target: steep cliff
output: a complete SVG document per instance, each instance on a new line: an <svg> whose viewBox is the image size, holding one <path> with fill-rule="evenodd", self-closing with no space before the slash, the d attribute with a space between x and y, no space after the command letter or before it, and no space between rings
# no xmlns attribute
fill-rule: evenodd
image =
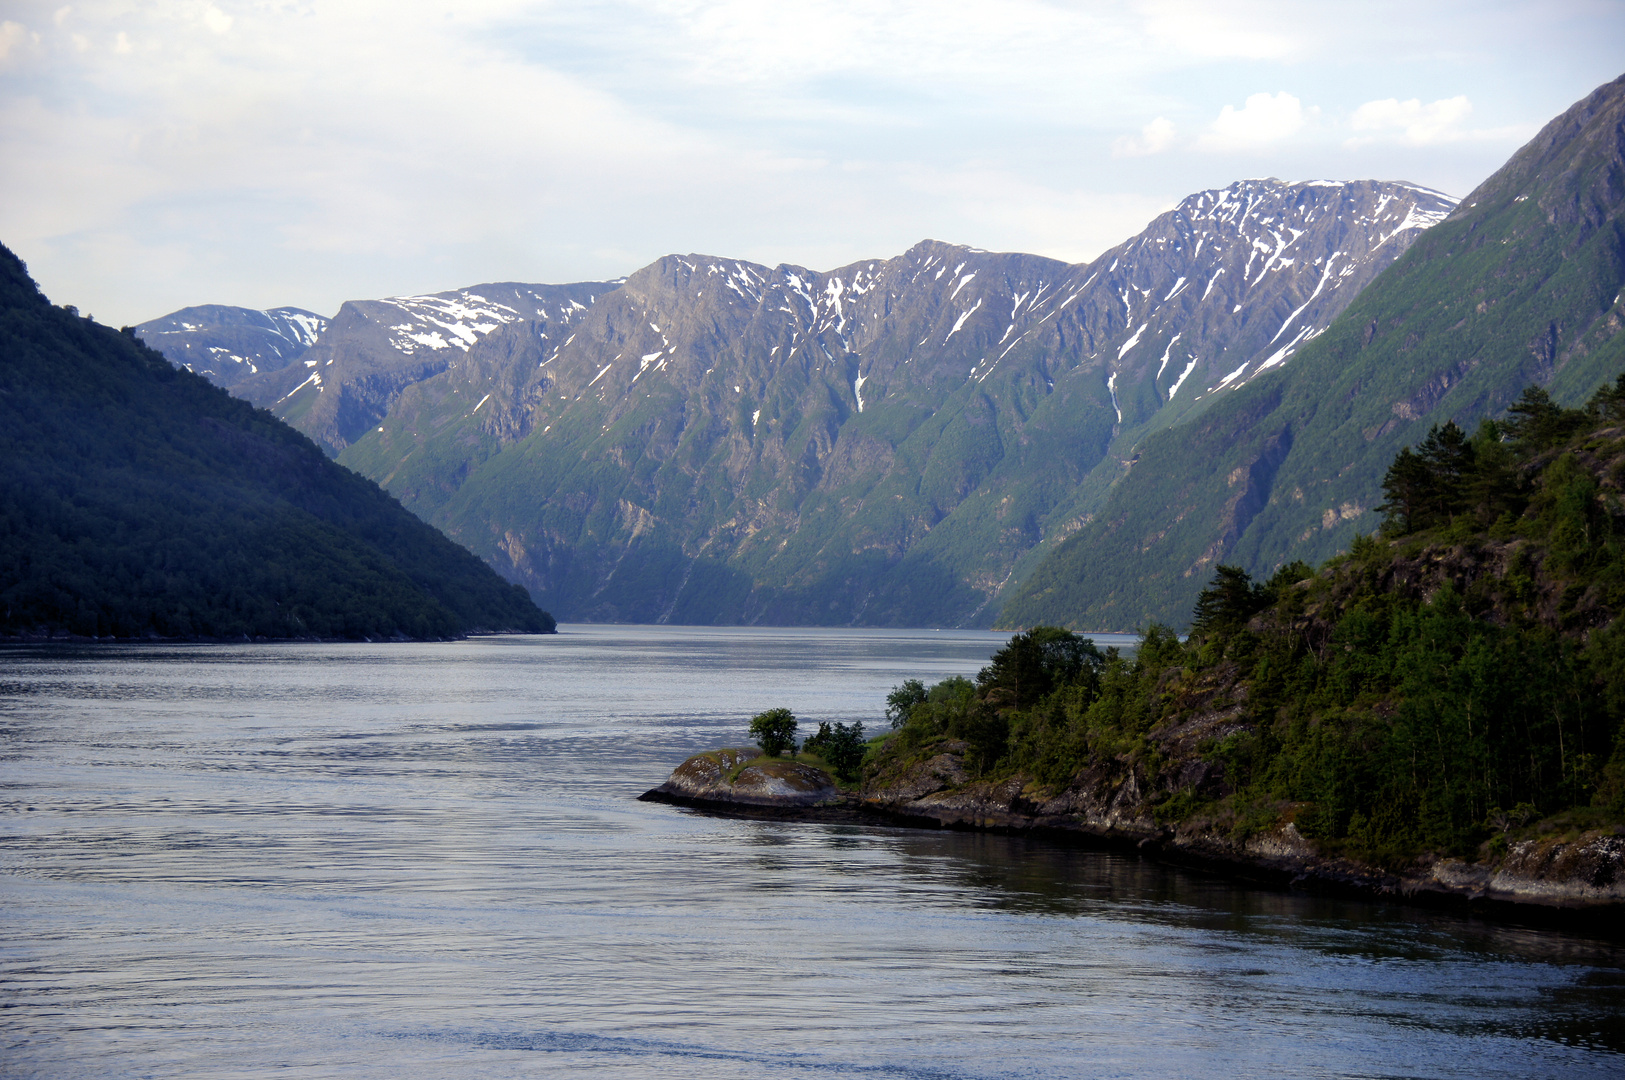
<svg viewBox="0 0 1625 1080"><path fill-rule="evenodd" d="M1468 426L1506 407L1529 382L1547 386L1560 402L1573 403L1625 366L1625 78L1600 88L1555 120L1436 227L1431 229L1286 367L1222 395L1201 417L1141 443L1138 461L1091 523L1038 566L1001 612L1001 626L1052 623L1095 629L1131 629L1151 618L1180 624L1217 564L1232 561L1262 575L1296 559L1320 561L1372 528L1384 468L1401 444L1417 441L1430 425L1454 419Z"/></svg>

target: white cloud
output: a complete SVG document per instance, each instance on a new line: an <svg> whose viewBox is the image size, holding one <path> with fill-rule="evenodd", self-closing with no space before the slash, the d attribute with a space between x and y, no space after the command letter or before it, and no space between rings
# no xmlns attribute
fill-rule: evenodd
<svg viewBox="0 0 1625 1080"><path fill-rule="evenodd" d="M206 7L202 14L202 21L207 28L217 34L223 34L229 31L233 23L233 18L211 4Z"/></svg>
<svg viewBox="0 0 1625 1080"><path fill-rule="evenodd" d="M1553 114L1608 74L1575 87L1578 44L1625 34L1625 18L1579 14L1532 29L1520 8L1487 19L1391 0L1357 20L1340 8L1270 0L802 0L794 5L745 0L345 0L0 0L0 239L27 259L51 295L118 321L137 321L191 302L292 303L331 313L342 299L506 279L555 281L619 275L674 249L827 266L895 253L923 237L1078 259L1124 239L1161 206L1242 171L1229 159L1180 150L1255 150L1278 175L1406 176L1439 188L1468 190L1516 144L1476 135L1430 150L1428 105L1353 113L1395 85L1426 86L1451 64L1451 87L1478 105L1469 120L1530 123ZM1344 120L1334 132L1291 93L1248 94L1261 86L1298 86L1312 63L1315 101ZM1405 24L1405 49L1396 50L1393 25Z"/></svg>
<svg viewBox="0 0 1625 1080"><path fill-rule="evenodd" d="M1152 155L1165 151L1173 145L1176 134L1175 125L1166 118L1159 116L1144 127L1139 138L1124 136L1114 141L1111 152L1114 157L1139 157Z"/></svg>
<svg viewBox="0 0 1625 1080"><path fill-rule="evenodd" d="M26 30L21 24L11 21L0 22L0 62L8 60L13 49L19 46L27 36Z"/></svg>
<svg viewBox="0 0 1625 1080"><path fill-rule="evenodd" d="M1357 108L1351 116L1350 125L1353 130L1388 135L1397 135L1405 144L1423 146L1459 140L1469 135L1462 126L1472 111L1472 106L1465 94L1423 105L1419 99L1400 100L1391 98L1366 102ZM1358 145L1362 139L1350 140Z"/></svg>
<svg viewBox="0 0 1625 1080"><path fill-rule="evenodd" d="M539 5L513 12L506 47L548 52L563 40L577 39L609 61L618 95L655 97L667 105L703 93L708 111L870 127L894 123L915 124L934 111L1000 110L1019 100L1023 117L1064 117L1115 126L1123 111L1149 112L1143 79L1183 62L1174 51L1148 52L1140 17L1123 0L1061 5L1049 0L930 0L812 0L791 4L741 0L602 0L596 5Z"/></svg>
<svg viewBox="0 0 1625 1080"><path fill-rule="evenodd" d="M1284 58L1300 49L1300 43L1285 31L1292 27L1300 32L1313 21L1300 17L1305 13L1295 7L1288 18L1279 5L1257 0L1233 0L1222 5L1208 0L1142 0L1137 6L1143 14L1147 31L1162 47L1175 49L1190 56L1255 60Z"/></svg>
<svg viewBox="0 0 1625 1080"><path fill-rule="evenodd" d="M953 206L954 216L972 227L978 235L1001 237L1003 249L1027 252L1070 262L1084 262L1141 230L1155 215L1172 208L1175 202L1144 192L1112 193L1044 186L987 163L970 163L958 170L915 174L906 181L907 190ZM939 236L944 240L968 242L965 237Z"/></svg>
<svg viewBox="0 0 1625 1080"><path fill-rule="evenodd" d="M1202 149L1220 151L1246 150L1282 141L1298 134L1317 110L1305 110L1299 98L1283 91L1276 94L1257 93L1248 97L1240 110L1227 104L1197 142Z"/></svg>

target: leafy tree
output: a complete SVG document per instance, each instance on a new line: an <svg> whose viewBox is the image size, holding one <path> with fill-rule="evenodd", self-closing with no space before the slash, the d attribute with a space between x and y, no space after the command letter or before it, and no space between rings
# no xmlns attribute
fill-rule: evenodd
<svg viewBox="0 0 1625 1080"><path fill-rule="evenodd" d="M1298 583L1314 577L1314 568L1301 560L1295 560L1280 566L1263 586L1265 594L1271 603L1275 602L1290 588Z"/></svg>
<svg viewBox="0 0 1625 1080"><path fill-rule="evenodd" d="M1452 420L1442 426L1433 425L1420 446L1420 456L1431 474L1431 504L1428 508L1436 522L1445 523L1465 508L1467 499L1466 482L1474 467L1474 447L1460 427Z"/></svg>
<svg viewBox="0 0 1625 1080"><path fill-rule="evenodd" d="M886 716L893 730L900 728L907 721L910 710L927 699L927 691L922 681L918 679L908 679L891 691L887 698L886 709Z"/></svg>
<svg viewBox="0 0 1625 1080"><path fill-rule="evenodd" d="M1384 531L1391 535L1402 535L1435 525L1447 523L1471 504L1478 444L1471 440L1453 420L1445 424L1432 426L1424 440L1414 450L1408 446L1399 453L1385 474L1383 485L1386 501L1377 508L1385 513Z"/></svg>
<svg viewBox="0 0 1625 1080"><path fill-rule="evenodd" d="M1521 513L1526 502L1513 451L1508 442L1504 426L1493 419L1485 418L1472 438L1473 467L1464 484L1467 506L1475 516L1479 525L1487 527L1494 525L1505 515L1515 516Z"/></svg>
<svg viewBox="0 0 1625 1080"><path fill-rule="evenodd" d="M1385 515L1383 530L1391 535L1402 535L1418 529L1425 519L1430 499L1430 481L1425 463L1410 447L1404 447L1389 466L1382 485L1386 500L1376 508Z"/></svg>
<svg viewBox="0 0 1625 1080"><path fill-rule="evenodd" d="M978 673L977 684L985 701L1002 707L1028 708L1060 686L1096 676L1104 658L1092 641L1060 627L1039 626L1014 635L1009 643L993 655L989 664Z"/></svg>
<svg viewBox="0 0 1625 1080"><path fill-rule="evenodd" d="M934 739L960 732L969 713L980 707L975 684L961 676L952 676L929 687L925 701L914 704L899 732L899 744L906 746L917 746Z"/></svg>
<svg viewBox="0 0 1625 1080"><path fill-rule="evenodd" d="M827 745L833 733L831 724L827 722L820 722L816 733L803 741L800 753L816 753L821 751L823 747Z"/></svg>
<svg viewBox="0 0 1625 1080"><path fill-rule="evenodd" d="M791 711L785 708L775 708L757 715L751 721L749 731L757 744L768 757L778 757L787 749L794 753L797 722Z"/></svg>
<svg viewBox="0 0 1625 1080"><path fill-rule="evenodd" d="M1586 407L1586 411L1598 422L1615 423L1625 420L1625 373L1621 373L1613 384L1604 384L1596 391Z"/></svg>

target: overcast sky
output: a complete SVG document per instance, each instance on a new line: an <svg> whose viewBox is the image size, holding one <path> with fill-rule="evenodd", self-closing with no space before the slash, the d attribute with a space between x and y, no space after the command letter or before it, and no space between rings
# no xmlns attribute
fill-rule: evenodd
<svg viewBox="0 0 1625 1080"><path fill-rule="evenodd" d="M118 326L193 304L294 305L331 315L345 299L433 291L493 280L558 282L619 277L668 252L697 252L828 269L860 258L893 256L923 237L1082 261L1127 237L1188 193L1246 177L1405 179L1463 196L1554 115L1625 69L1625 0L1328 3L1020 0L740 0L462 1L452 3L187 0L0 4L0 240L24 258L48 295Z"/></svg>

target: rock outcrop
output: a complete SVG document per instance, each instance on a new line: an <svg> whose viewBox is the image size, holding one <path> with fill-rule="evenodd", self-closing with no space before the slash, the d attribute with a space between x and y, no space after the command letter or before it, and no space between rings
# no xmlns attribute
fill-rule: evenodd
<svg viewBox="0 0 1625 1080"><path fill-rule="evenodd" d="M1503 913L1552 910L1618 913L1625 908L1625 836L1615 830L1594 830L1571 837L1530 839L1510 843L1503 854L1478 863L1424 856L1408 867L1392 871L1322 853L1290 823L1251 832L1224 821L1196 820L1173 826L1160 824L1151 810L1155 785L1137 767L1114 768L1101 762L1079 774L1063 791L1049 792L1019 776L990 782L968 780L962 758L965 746L951 742L937 747L937 753L879 773L853 801L864 810L911 824L943 828L989 829L1083 836L1165 860L1263 883L1305 890L1398 899L1430 906Z"/></svg>
<svg viewBox="0 0 1625 1080"><path fill-rule="evenodd" d="M876 821L920 827L1031 833L1131 850L1146 856L1266 885L1304 891L1387 899L1478 914L1611 920L1625 910L1625 836L1615 830L1594 830L1573 836L1514 841L1500 855L1477 863L1426 856L1396 871L1322 853L1290 823L1250 832L1208 820L1168 826L1156 821L1150 797L1157 788L1139 769L1097 765L1079 774L1063 791L1049 791L1019 775L991 782L972 779L964 764L965 744L951 741L936 746L934 754L884 768L856 791L841 792L826 772L793 760L765 758L754 748L711 751L689 757L666 782L640 798L718 811Z"/></svg>
<svg viewBox="0 0 1625 1080"><path fill-rule="evenodd" d="M740 806L793 808L823 806L839 801L840 792L829 774L808 764L789 759L767 757L755 748L730 748L693 755L676 768L666 782L643 797L655 801L671 801Z"/></svg>

